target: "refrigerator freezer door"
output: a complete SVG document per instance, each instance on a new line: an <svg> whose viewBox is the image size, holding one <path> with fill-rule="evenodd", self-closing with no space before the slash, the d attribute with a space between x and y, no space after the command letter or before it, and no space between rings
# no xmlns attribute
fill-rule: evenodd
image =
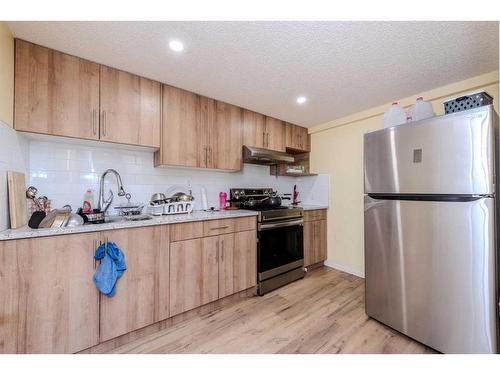
<svg viewBox="0 0 500 375"><path fill-rule="evenodd" d="M415 122L365 134L364 143L365 193L448 194L494 194L494 135L493 120L496 115L491 106L486 106L465 111Z"/></svg>
<svg viewBox="0 0 500 375"><path fill-rule="evenodd" d="M366 284L366 311L368 315L439 351L446 353L495 353L497 349L496 281L495 277L494 198L483 198L467 202L438 202L395 200L378 200L365 196L365 262Z"/></svg>

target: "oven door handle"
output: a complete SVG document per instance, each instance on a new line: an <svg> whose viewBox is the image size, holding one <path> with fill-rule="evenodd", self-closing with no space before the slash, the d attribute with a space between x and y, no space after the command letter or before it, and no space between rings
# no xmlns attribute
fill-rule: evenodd
<svg viewBox="0 0 500 375"><path fill-rule="evenodd" d="M297 220L274 223L267 223L259 224L258 226L258 230L260 231L273 229L277 228L294 226L299 225L303 225L304 221L303 219L299 219Z"/></svg>

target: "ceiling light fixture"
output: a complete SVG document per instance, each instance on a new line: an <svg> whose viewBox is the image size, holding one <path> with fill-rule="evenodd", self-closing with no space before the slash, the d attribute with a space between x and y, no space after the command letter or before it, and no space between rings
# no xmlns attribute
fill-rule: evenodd
<svg viewBox="0 0 500 375"><path fill-rule="evenodd" d="M304 104L307 100L308 99L304 96L301 96L297 98L296 101L299 104Z"/></svg>
<svg viewBox="0 0 500 375"><path fill-rule="evenodd" d="M180 52L184 50L184 47L183 43L177 40L171 40L169 43L169 45L170 49L176 52Z"/></svg>

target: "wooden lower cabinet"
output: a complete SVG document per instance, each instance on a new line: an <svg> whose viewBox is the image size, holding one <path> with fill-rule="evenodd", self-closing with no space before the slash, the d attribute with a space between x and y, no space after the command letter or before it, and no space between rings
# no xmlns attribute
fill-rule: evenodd
<svg viewBox="0 0 500 375"><path fill-rule="evenodd" d="M218 299L218 236L213 237L199 238L171 243L170 248L170 317Z"/></svg>
<svg viewBox="0 0 500 375"><path fill-rule="evenodd" d="M0 353L74 353L224 297L256 286L256 220L254 216L248 218L226 219L235 221L228 227L237 228L238 232L221 234L170 242L171 238L180 238L190 235L202 235L204 227L210 229L205 222L187 223L190 228L173 225L164 225L18 240L0 241ZM116 285L116 294L111 298L99 293L92 280L97 266L93 258L95 249L99 243L115 242L125 254L127 269ZM228 220L216 224L228 224Z"/></svg>
<svg viewBox="0 0 500 375"><path fill-rule="evenodd" d="M101 294L100 301L100 342L105 341L148 325L160 320L160 309L165 316L166 302L168 298L168 288L165 283L169 276L169 266L165 267L167 261L164 252L168 251L169 241L169 233L168 226L153 226L139 228L115 230L103 232L101 236L103 242L110 241L116 243L124 253L127 265L127 269L116 285L116 293L112 298ZM160 308L160 299L163 301Z"/></svg>
<svg viewBox="0 0 500 375"><path fill-rule="evenodd" d="M4 241L0 243L0 353L73 353L98 344L99 324L99 294L92 281L92 277L95 271L93 258L94 246L99 235L95 233L89 233L20 240Z"/></svg>
<svg viewBox="0 0 500 375"><path fill-rule="evenodd" d="M256 233L254 230L244 231L228 235L219 236L219 299L227 296L250 288L256 285L256 276L257 272L256 257Z"/></svg>
<svg viewBox="0 0 500 375"><path fill-rule="evenodd" d="M326 260L327 252L326 232L327 228L326 224L327 220L315 220L313 221L306 221L304 224L304 266L306 267Z"/></svg>
<svg viewBox="0 0 500 375"><path fill-rule="evenodd" d="M180 241L171 243L170 250L170 317L216 300L247 289L256 285L256 230L251 230Z"/></svg>

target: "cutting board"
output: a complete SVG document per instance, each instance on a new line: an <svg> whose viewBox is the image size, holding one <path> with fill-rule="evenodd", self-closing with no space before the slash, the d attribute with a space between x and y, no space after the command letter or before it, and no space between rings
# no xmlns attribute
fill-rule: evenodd
<svg viewBox="0 0 500 375"><path fill-rule="evenodd" d="M11 228L15 229L26 225L28 221L26 191L25 174L23 173L11 171L7 171L8 196Z"/></svg>

